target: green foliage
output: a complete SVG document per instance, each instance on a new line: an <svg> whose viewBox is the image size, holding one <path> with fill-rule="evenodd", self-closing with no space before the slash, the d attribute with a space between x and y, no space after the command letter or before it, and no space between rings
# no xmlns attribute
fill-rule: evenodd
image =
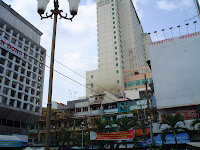
<svg viewBox="0 0 200 150"><path fill-rule="evenodd" d="M163 114L163 119L160 123L160 129L162 125L168 125L168 127L163 130L162 130L161 134L161 138L164 143L166 134L171 133L173 133L175 138L176 145L177 145L177 141L176 136L177 133L181 131L179 130L186 130L185 128L181 127L178 125L177 124L177 123L182 122L184 124L185 124L184 122L185 118L179 114L173 115L169 115Z"/></svg>
<svg viewBox="0 0 200 150"><path fill-rule="evenodd" d="M62 128L59 134L58 142L61 147L62 145L63 149L64 147L68 148L72 148L71 147L76 140L75 137L74 139L72 133L74 132L70 131L69 131L64 128Z"/></svg>
<svg viewBox="0 0 200 150"><path fill-rule="evenodd" d="M200 124L200 120L198 119L196 120L194 120L191 125L191 126L193 129L194 130L199 130L200 132L200 125L197 124ZM194 128L197 127L197 129Z"/></svg>
<svg viewBox="0 0 200 150"><path fill-rule="evenodd" d="M118 130L121 131L126 131L132 129L136 129L140 128L140 124L137 120L126 117L123 117L119 119L115 122L118 126Z"/></svg>

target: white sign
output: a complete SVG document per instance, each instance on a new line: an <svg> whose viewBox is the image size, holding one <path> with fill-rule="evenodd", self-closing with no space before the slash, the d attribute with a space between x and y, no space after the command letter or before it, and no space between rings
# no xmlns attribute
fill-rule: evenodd
<svg viewBox="0 0 200 150"><path fill-rule="evenodd" d="M193 105L197 105L200 104L200 79L199 81L200 75L200 32L196 32L198 33L194 33L182 36L167 40L155 42L149 44L150 52L150 57L155 91L155 95L158 109L168 108L173 107Z"/></svg>
<svg viewBox="0 0 200 150"><path fill-rule="evenodd" d="M14 44L0 36L0 47L4 49L17 56L21 58L23 57L23 50L22 49L18 47Z"/></svg>

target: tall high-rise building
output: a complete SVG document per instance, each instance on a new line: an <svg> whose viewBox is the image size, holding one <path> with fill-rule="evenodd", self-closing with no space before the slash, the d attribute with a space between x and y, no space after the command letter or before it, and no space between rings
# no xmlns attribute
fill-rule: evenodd
<svg viewBox="0 0 200 150"><path fill-rule="evenodd" d="M98 41L98 60L99 64L97 70L89 71L85 74L87 78L86 85L88 88L86 91L86 95L87 97L95 93L96 90L99 93L103 93L104 91L108 91L115 94L123 95L124 89L124 77L130 77L134 73L124 74L124 70L128 70L142 67L146 66L146 62L149 58L148 48L148 44L151 40L149 35L144 33L139 19L133 4L131 0L97 0L97 19Z"/></svg>
<svg viewBox="0 0 200 150"><path fill-rule="evenodd" d="M1 0L0 1L0 134L27 134L26 126L27 124L36 123L40 117L42 113L42 103L43 89L44 75L45 65L46 51L40 44L40 39L42 32L40 31L11 8Z"/></svg>

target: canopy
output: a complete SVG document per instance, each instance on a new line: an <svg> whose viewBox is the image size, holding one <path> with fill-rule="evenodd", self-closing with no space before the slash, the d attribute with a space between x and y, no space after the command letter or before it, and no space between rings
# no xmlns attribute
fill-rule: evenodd
<svg viewBox="0 0 200 150"><path fill-rule="evenodd" d="M4 135L0 135L0 147L22 147L23 141L17 137L16 136Z"/></svg>
<svg viewBox="0 0 200 150"><path fill-rule="evenodd" d="M182 144L189 143L190 141L190 139L188 133L179 133L175 135L178 137L177 138L177 142L178 144ZM166 140L167 141L163 142L163 144L168 144L166 145L171 144L175 144L175 139L173 134L167 134L165 138ZM162 141L161 138L160 134L156 135L158 136L154 136L154 144L157 145L162 145ZM146 140L145 142L141 142L139 145L140 147L144 147L151 144L151 139Z"/></svg>

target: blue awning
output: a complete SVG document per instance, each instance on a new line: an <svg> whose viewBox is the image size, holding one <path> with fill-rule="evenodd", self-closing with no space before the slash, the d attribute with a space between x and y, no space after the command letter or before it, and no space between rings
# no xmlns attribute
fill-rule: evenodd
<svg viewBox="0 0 200 150"><path fill-rule="evenodd" d="M176 133L177 139L177 143L180 144L185 144L190 142L190 139L188 133L178 133L177 135ZM162 144L167 144L167 145L171 144L175 144L175 139L173 134L167 134L165 138L167 140ZM160 134L156 136L154 136L154 144L157 145L162 145L161 137ZM151 139L146 140L145 142L141 142L139 145L139 147L144 147L151 144Z"/></svg>

